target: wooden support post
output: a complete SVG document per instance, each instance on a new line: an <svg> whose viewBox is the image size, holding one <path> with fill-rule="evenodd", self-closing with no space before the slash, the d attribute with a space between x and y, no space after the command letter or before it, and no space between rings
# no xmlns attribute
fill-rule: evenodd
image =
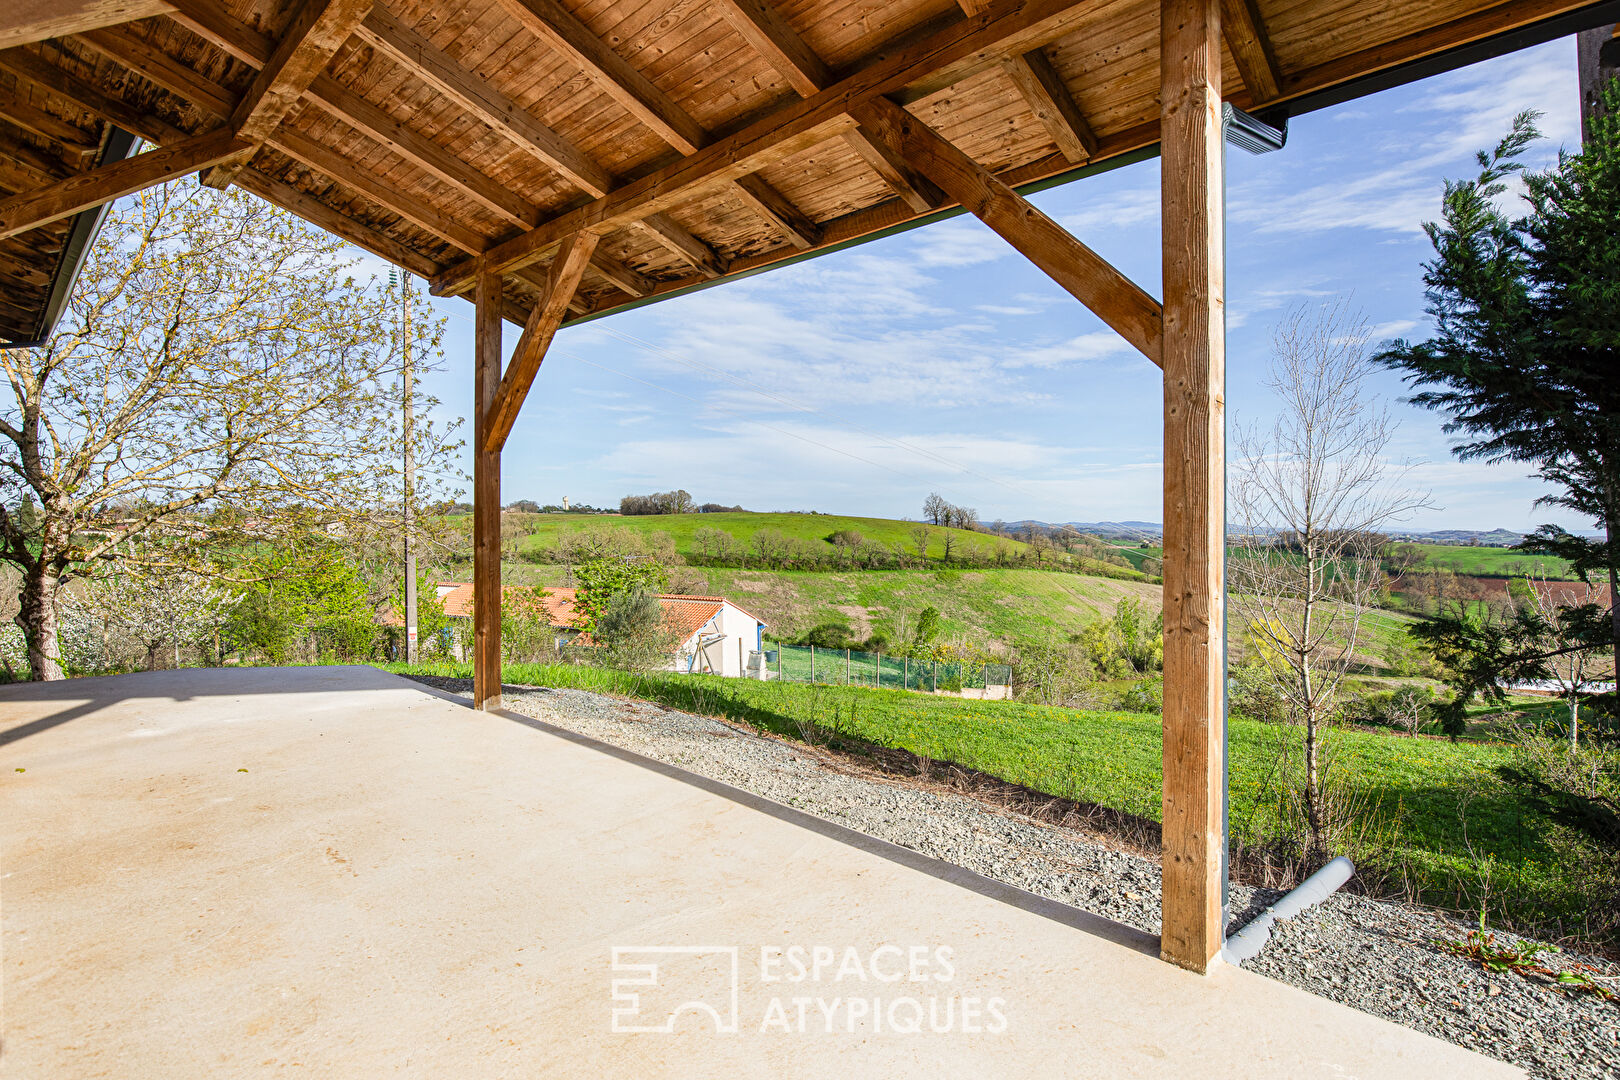
<svg viewBox="0 0 1620 1080"><path fill-rule="evenodd" d="M485 710L501 708L501 561L500 449L486 450L485 431L501 379L502 355L502 284L500 274L486 272L479 275L475 288L474 504L473 539L474 708Z"/></svg>
<svg viewBox="0 0 1620 1080"><path fill-rule="evenodd" d="M1164 448L1164 530L1163 886L1161 956L1179 966L1201 972L1209 970L1223 944L1224 806L1224 598L1224 287L1220 0L1161 0Z"/></svg>

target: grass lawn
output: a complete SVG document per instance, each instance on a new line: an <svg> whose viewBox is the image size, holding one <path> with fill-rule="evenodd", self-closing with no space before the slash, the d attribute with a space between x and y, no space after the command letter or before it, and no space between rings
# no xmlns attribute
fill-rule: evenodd
<svg viewBox="0 0 1620 1080"><path fill-rule="evenodd" d="M1535 555L1504 548L1419 544L1426 558L1418 569L1448 569L1458 574L1487 577L1543 576L1552 580L1576 580L1567 561L1553 557Z"/></svg>
<svg viewBox="0 0 1620 1080"><path fill-rule="evenodd" d="M1160 817L1161 725L1158 716L1116 712L1093 712L1012 702L985 702L858 687L800 685L694 676L638 676L588 667L509 665L502 676L511 683L574 687L655 701L667 706L739 721L795 739L815 729L955 763L1049 794L1100 804L1157 821ZM1492 903L1516 923L1578 914L1559 910L1556 865L1539 836L1533 814L1491 771L1511 753L1501 744L1461 743L1350 730L1337 734L1333 763L1358 801L1366 838L1379 844L1381 861L1409 877L1416 899L1462 912L1478 911L1481 859L1490 863ZM1280 740L1295 736L1290 729L1234 718L1229 726L1231 815L1233 836L1262 837L1279 813L1268 779ZM467 664L418 667L421 673L470 677Z"/></svg>

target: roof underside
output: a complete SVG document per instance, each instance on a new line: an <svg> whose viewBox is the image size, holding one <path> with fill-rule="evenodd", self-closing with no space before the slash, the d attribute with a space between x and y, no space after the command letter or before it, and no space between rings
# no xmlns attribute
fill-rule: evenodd
<svg viewBox="0 0 1620 1080"><path fill-rule="evenodd" d="M904 67L882 90L992 172L1017 187L1152 147L1158 139L1158 0L1004 0L971 17L951 0L560 0L474 0L452 7L423 0L391 0L374 6L235 179L239 185L426 278L442 293L466 292L480 254L504 272L508 317L521 320L533 305L564 227L582 220L602 237L571 306L572 318L594 315L846 243L950 208L950 202L880 159L827 97L883 69ZM224 126L299 13L300 0L127 0L125 13L164 13L0 51L0 201L93 169L106 157L114 123L162 147ZM1242 108L1284 107L1465 46L1599 22L1611 7L1582 0L1380 0L1226 0L1225 97ZM27 340L41 333L80 218L64 217L0 241L0 339ZM798 135L764 137L798 123ZM722 168L745 157L750 172Z"/></svg>

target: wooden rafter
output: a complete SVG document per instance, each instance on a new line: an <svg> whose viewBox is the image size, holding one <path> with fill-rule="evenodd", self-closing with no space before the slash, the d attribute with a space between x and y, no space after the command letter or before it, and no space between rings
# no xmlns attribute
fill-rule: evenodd
<svg viewBox="0 0 1620 1080"><path fill-rule="evenodd" d="M442 271L443 266L367 225L353 219L289 185L248 168L238 176L238 185L362 248L429 279ZM13 50L0 52L0 67L65 99L77 107L161 146L173 147L189 137L149 113L140 112L30 53Z"/></svg>
<svg viewBox="0 0 1620 1080"><path fill-rule="evenodd" d="M324 74L316 77L306 92L306 98L334 116L471 199L486 206L512 224L529 229L539 221L539 210L509 189L493 181L374 104ZM283 146L283 151L470 253L487 249L488 241L443 215L398 192L380 179L361 173L351 164L305 137L292 137L293 150ZM273 40L221 13L204 0L176 0L177 9L170 18L240 61L255 67L265 64L274 49ZM645 276L599 252L592 259L593 270L634 298L648 294L654 286ZM407 198L411 210L401 210L394 201ZM347 169L348 181L326 163ZM430 220L442 221L443 227L426 224Z"/></svg>
<svg viewBox="0 0 1620 1080"><path fill-rule="evenodd" d="M695 194L749 174L852 129L851 107L882 94L910 95L924 86L945 87L999 62L1003 57L1029 51L1069 32L1083 19L1085 5L1068 0L1030 0L1022 4L993 10L976 19L958 21L900 47L884 51L852 74L810 97L781 106L749 126L659 170L625 184L589 204L557 216L525 234L496 246L477 260L467 260L435 278L432 287L438 295L460 293L470 288L480 266L506 270L542 259L567 234L585 229L604 235L689 200Z"/></svg>
<svg viewBox="0 0 1620 1080"><path fill-rule="evenodd" d="M445 214L364 169L295 128L285 127L269 136L268 145L387 209L414 225L449 242L467 254L479 254L491 245L488 239Z"/></svg>
<svg viewBox="0 0 1620 1080"><path fill-rule="evenodd" d="M57 143L71 152L81 155L94 152L98 144L90 134L42 109L35 107L9 91L0 90L0 117L24 130Z"/></svg>
<svg viewBox="0 0 1620 1080"><path fill-rule="evenodd" d="M598 242L594 234L584 232L568 237L558 251L547 276L547 286L531 314L486 414L478 448L489 453L498 453L506 440L555 334L560 326Z"/></svg>
<svg viewBox="0 0 1620 1080"><path fill-rule="evenodd" d="M1283 78L1255 0L1221 0L1222 33L1250 95L1252 106L1262 105L1279 97L1282 91Z"/></svg>
<svg viewBox="0 0 1620 1080"><path fill-rule="evenodd" d="M652 239L696 269L707 278L717 278L724 275L730 268L729 260L662 213L655 213L634 222Z"/></svg>
<svg viewBox="0 0 1620 1080"><path fill-rule="evenodd" d="M192 172L229 157L241 150L243 144L228 130L218 130L64 179L48 187L0 201L0 240Z"/></svg>
<svg viewBox="0 0 1620 1080"><path fill-rule="evenodd" d="M1061 152L1070 162L1079 163L1086 161L1097 152L1097 140L1077 103L1044 53L1037 48L1002 59L1002 66L1018 92L1035 116L1046 128ZM990 6L989 0L958 0L958 5L967 16L976 16Z"/></svg>
<svg viewBox="0 0 1620 1080"><path fill-rule="evenodd" d="M856 107L856 117L966 209L973 213L1151 360L1160 362L1162 323L1160 304L1106 261L915 116L881 96Z"/></svg>
<svg viewBox="0 0 1620 1080"><path fill-rule="evenodd" d="M1059 74L1043 51L1037 49L1003 60L1003 68L1035 115L1046 128L1063 155L1076 164L1085 162L1097 153L1098 145L1096 136Z"/></svg>
<svg viewBox="0 0 1620 1080"><path fill-rule="evenodd" d="M711 142L710 134L682 107L590 31L579 19L555 0L499 0L504 8L525 28L593 80L602 91L673 148L684 154L691 154ZM732 181L731 190L745 205L778 228L794 246L803 249L814 246L820 230L782 194L757 174Z"/></svg>
<svg viewBox="0 0 1620 1080"><path fill-rule="evenodd" d="M826 87L833 79L829 68L775 10L767 0L718 0L721 12L744 39L775 68L801 97L809 97ZM943 197L932 184L890 153L882 140L857 128L844 134L848 143L914 211L923 213L938 207Z"/></svg>
<svg viewBox="0 0 1620 1080"><path fill-rule="evenodd" d="M499 0L508 13L528 30L590 77L611 98L680 152L689 154L709 142L708 134L684 109L613 50L557 0Z"/></svg>
<svg viewBox="0 0 1620 1080"><path fill-rule="evenodd" d="M294 109L305 92L370 10L373 0L305 0L279 43L231 114L230 125L240 138L256 147L266 141ZM229 185L254 151L250 151L203 174L203 183L223 189Z"/></svg>
<svg viewBox="0 0 1620 1080"><path fill-rule="evenodd" d="M0 9L0 50L162 14L169 9L169 4L161 0L8 0Z"/></svg>
<svg viewBox="0 0 1620 1080"><path fill-rule="evenodd" d="M408 27L386 9L376 8L364 19L356 33L362 40L383 52L465 108L471 114L593 196L601 197L614 187L611 175L572 143Z"/></svg>

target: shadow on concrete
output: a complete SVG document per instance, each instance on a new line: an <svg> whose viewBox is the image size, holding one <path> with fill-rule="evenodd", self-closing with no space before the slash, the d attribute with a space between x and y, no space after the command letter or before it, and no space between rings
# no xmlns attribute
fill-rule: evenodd
<svg viewBox="0 0 1620 1080"><path fill-rule="evenodd" d="M654 772L844 844L984 896L1153 957L1159 956L1160 938L1130 926L1033 894L986 876L764 798L728 784L511 710L501 709L489 713ZM398 676L415 689L471 709L469 699Z"/></svg>
<svg viewBox="0 0 1620 1080"><path fill-rule="evenodd" d="M224 667L220 668L187 668L74 678L48 682L20 682L0 685L0 715L9 703L60 701L64 706L63 710L0 731L0 747L51 729L123 700L193 701L206 698L289 693L289 686L283 674L289 668L255 667ZM292 668L325 676L299 685L298 692L333 690L398 690L401 679L367 665L315 666Z"/></svg>

